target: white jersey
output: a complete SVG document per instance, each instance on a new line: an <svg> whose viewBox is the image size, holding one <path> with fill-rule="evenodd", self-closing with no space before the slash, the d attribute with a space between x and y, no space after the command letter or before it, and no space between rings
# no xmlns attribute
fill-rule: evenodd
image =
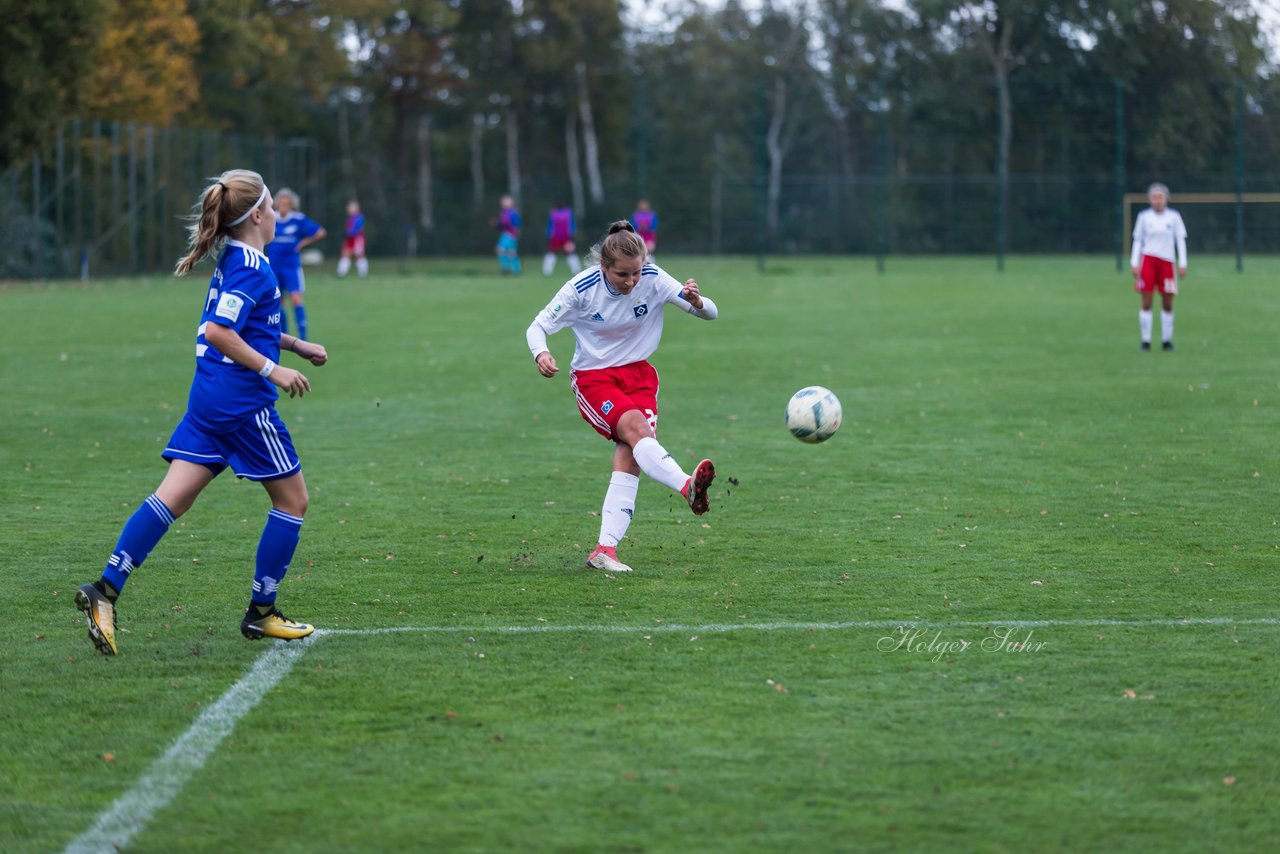
<svg viewBox="0 0 1280 854"><path fill-rule="evenodd" d="M1167 208L1159 213L1150 208L1141 211L1137 218L1133 234L1133 246L1131 260L1131 267L1139 267L1142 255L1149 255L1172 262L1176 259L1179 267L1185 267L1187 263L1186 241L1187 233L1185 225L1180 215L1175 209Z"/></svg>
<svg viewBox="0 0 1280 854"><path fill-rule="evenodd" d="M572 329L576 340L575 352L571 364L571 370L590 370L620 366L645 360L656 350L661 338L665 305L669 303L707 320L716 316L715 304L703 296L704 307L699 311L680 295L684 286L654 264L645 263L638 283L629 294L623 295L607 283L598 265L582 271L563 286L548 305L537 314L526 336L534 357L546 349L545 337L567 327Z"/></svg>

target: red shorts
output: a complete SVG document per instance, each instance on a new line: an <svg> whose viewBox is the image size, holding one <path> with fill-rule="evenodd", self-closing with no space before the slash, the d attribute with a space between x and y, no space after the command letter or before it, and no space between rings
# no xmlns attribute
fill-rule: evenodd
<svg viewBox="0 0 1280 854"><path fill-rule="evenodd" d="M576 247L571 237L562 239L550 239L548 243L548 252L559 254L570 254L574 252Z"/></svg>
<svg viewBox="0 0 1280 854"><path fill-rule="evenodd" d="M643 232L640 234L649 252L652 253L656 250L656 233L652 232Z"/></svg>
<svg viewBox="0 0 1280 854"><path fill-rule="evenodd" d="M1158 291L1163 294L1176 295L1177 291L1177 281L1172 261L1148 255L1143 255L1139 275L1134 287L1140 292Z"/></svg>
<svg viewBox="0 0 1280 854"><path fill-rule="evenodd" d="M607 439L616 440L616 427L623 414L636 409L643 413L653 430L657 432L657 399L659 379L656 371L646 360L621 366L592 370L572 371L572 385L582 417L598 432Z"/></svg>
<svg viewBox="0 0 1280 854"><path fill-rule="evenodd" d="M345 237L342 247L342 255L347 256L353 254L357 256L363 256L365 253L365 239L362 234L351 237Z"/></svg>

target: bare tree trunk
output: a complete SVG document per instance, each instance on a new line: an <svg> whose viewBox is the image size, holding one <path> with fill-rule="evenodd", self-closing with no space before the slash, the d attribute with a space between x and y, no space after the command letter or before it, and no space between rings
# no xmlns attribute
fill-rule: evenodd
<svg viewBox="0 0 1280 854"><path fill-rule="evenodd" d="M991 61L997 89L999 117L997 167L999 218L997 238L1000 269L1003 269L1003 257L1008 245L1009 223L1009 168L1012 134L1012 107L1009 80L1012 69L1016 63L1010 52L1013 28L1012 22L1006 19L1000 23L998 34L983 41Z"/></svg>
<svg viewBox="0 0 1280 854"><path fill-rule="evenodd" d="M431 122L428 115L419 116L417 128L418 181L417 189L418 193L419 224L428 233L434 231L435 224L433 198L433 170L431 156Z"/></svg>
<svg viewBox="0 0 1280 854"><path fill-rule="evenodd" d="M508 192L513 198L517 207L521 207L521 176L519 160L519 149L520 137L517 111L512 106L508 105L506 113L506 146L508 181Z"/></svg>
<svg viewBox="0 0 1280 854"><path fill-rule="evenodd" d="M766 145L768 160L768 174L766 224L768 237L771 241L776 238L778 229L782 168L785 155L785 146L783 140L783 127L786 121L788 94L786 81L781 77L777 77L774 82L773 107L770 122L766 136Z"/></svg>
<svg viewBox="0 0 1280 854"><path fill-rule="evenodd" d="M599 149L587 84L586 63L579 61L575 65L578 87L578 104L582 125L583 144L586 162L587 173L592 201L596 204L603 204L604 194L599 162Z"/></svg>
<svg viewBox="0 0 1280 854"><path fill-rule="evenodd" d="M470 167L473 201L477 206L484 203L486 194L484 165L483 160L483 135L485 120L483 113L477 113L473 115L469 141Z"/></svg>
<svg viewBox="0 0 1280 854"><path fill-rule="evenodd" d="M401 233L405 241L404 250L407 255L412 256L416 254L417 237L410 213L409 194L409 127L408 104L406 99L400 98L393 101L394 120L395 202L395 226Z"/></svg>
<svg viewBox="0 0 1280 854"><path fill-rule="evenodd" d="M338 124L338 135L340 151L340 165L344 192L348 199L356 197L355 167L353 162L349 110L349 106L345 98L339 101Z"/></svg>
<svg viewBox="0 0 1280 854"><path fill-rule="evenodd" d="M585 209L584 188L581 172L576 129L576 115L572 108L566 110L565 121L565 138L567 167L572 193L573 210L580 216Z"/></svg>
<svg viewBox="0 0 1280 854"><path fill-rule="evenodd" d="M384 179L381 159L377 157L370 157L367 162L368 178L367 185L369 189L371 212L380 220L384 221L388 218L389 208L384 185ZM360 101L362 149L367 152L375 151L372 114L367 98Z"/></svg>

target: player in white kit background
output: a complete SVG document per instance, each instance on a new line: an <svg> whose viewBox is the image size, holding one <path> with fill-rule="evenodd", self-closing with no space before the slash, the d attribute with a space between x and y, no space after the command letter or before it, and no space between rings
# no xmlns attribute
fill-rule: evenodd
<svg viewBox="0 0 1280 854"><path fill-rule="evenodd" d="M312 634L313 626L287 618L275 606L277 590L295 553L308 503L307 489L290 435L274 406L280 389L295 397L310 391L309 380L298 371L276 363L284 349L319 367L329 358L324 346L281 333L283 295L263 249L275 235L276 221L271 195L259 174L246 170L229 170L202 192L191 231L188 253L177 263L176 274L184 277L206 256L218 259L207 289L202 291L200 321L195 334L195 371L186 411L160 456L170 464L159 486L128 519L98 581L80 586L75 595L76 606L85 611L90 639L104 655L116 655L116 601L133 571L140 567L171 526L221 472L230 467L238 477L261 482L272 502L258 546L249 607L241 622L241 633L252 640L268 637L290 640Z"/></svg>
<svg viewBox="0 0 1280 854"><path fill-rule="evenodd" d="M1141 297L1140 323L1141 351L1151 350L1153 314L1152 310L1154 293L1158 290L1162 296L1162 350L1172 351L1174 326L1173 304L1179 281L1187 275L1186 227L1179 213L1168 206L1169 192L1165 184L1155 183L1148 188L1149 208L1139 213L1134 227L1131 263L1136 289Z"/></svg>
<svg viewBox="0 0 1280 854"><path fill-rule="evenodd" d="M598 545L588 558L589 567L622 573L631 569L617 559L616 549L632 520L641 471L684 497L697 516L709 511L707 490L716 475L711 459L699 461L692 475L686 473L657 440L658 375L647 360L660 343L665 305L670 304L705 321L717 318L716 304L702 294L696 281L689 279L682 284L648 260L646 245L628 221L614 222L604 240L591 249L586 268L563 286L527 328L527 343L541 375L550 378L560 370L547 347L547 336L567 327L573 331L576 344L571 366L572 385L582 417L601 435L614 442L613 471L603 504Z"/></svg>

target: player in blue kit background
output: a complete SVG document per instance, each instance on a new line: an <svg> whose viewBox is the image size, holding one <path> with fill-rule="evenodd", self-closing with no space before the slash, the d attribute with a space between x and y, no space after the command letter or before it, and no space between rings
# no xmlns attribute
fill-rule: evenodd
<svg viewBox="0 0 1280 854"><path fill-rule="evenodd" d="M281 289L287 293L294 308L299 338L308 339L307 315L303 300L305 283L300 256L301 251L308 246L323 239L327 233L323 227L298 210L299 202L298 195L288 188L281 188L276 194L275 203L278 214L275 236L266 246L266 253ZM286 313L281 313L281 333L287 332L288 328Z"/></svg>
<svg viewBox="0 0 1280 854"><path fill-rule="evenodd" d="M203 257L218 258L204 301L195 344L196 368L186 412L161 455L170 465L161 483L127 521L98 581L79 587L74 599L86 614L90 639L104 655L117 655L115 603L132 572L140 567L174 521L188 510L205 487L229 465L240 478L263 482L272 504L258 547L250 604L241 623L242 634L251 639L271 637L289 640L310 635L314 627L286 618L275 606L277 589L294 555L308 503L307 489L288 429L274 408L278 387L294 397L310 391L310 383L302 373L276 363L283 348L318 366L328 361L325 347L281 333L281 292L263 249L275 233L276 221L269 192L259 174L245 170L226 171L202 193L186 254L177 264L176 275L186 276Z"/></svg>

